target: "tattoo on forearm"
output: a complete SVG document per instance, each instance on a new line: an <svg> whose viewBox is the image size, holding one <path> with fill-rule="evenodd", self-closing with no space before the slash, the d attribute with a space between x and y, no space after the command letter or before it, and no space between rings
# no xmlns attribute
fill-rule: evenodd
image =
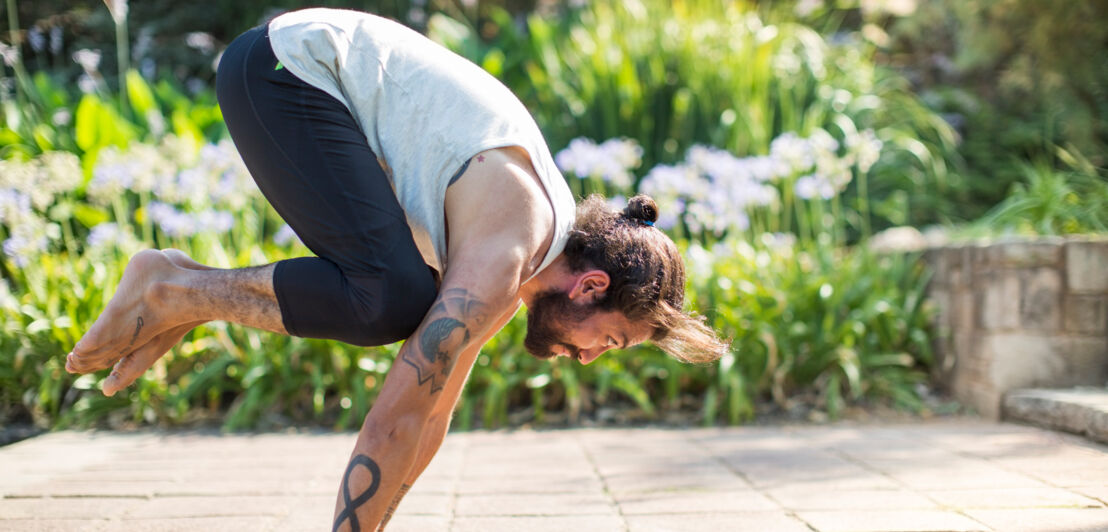
<svg viewBox="0 0 1108 532"><path fill-rule="evenodd" d="M401 486L386 512L380 524L377 532L383 532L386 526L400 502L412 485L406 484L406 483Z"/></svg>
<svg viewBox="0 0 1108 532"><path fill-rule="evenodd" d="M352 458L344 475L341 496L343 500L343 508L337 515L333 527L333 532L337 532L343 522L349 521L351 532L360 532L361 528L356 513L358 508L370 500L379 488L381 472L379 466L368 456L359 454ZM369 486L360 494L356 497L352 497L350 491L351 477L358 465L364 467L371 475L372 479Z"/></svg>
<svg viewBox="0 0 1108 532"><path fill-rule="evenodd" d="M434 394L442 389L456 361L456 355L471 342L471 329L482 325L489 317L484 303L470 296L466 290L454 288L444 291L428 315L433 318L420 329L414 342L403 351L402 360L416 370L419 386L429 382L430 393Z"/></svg>

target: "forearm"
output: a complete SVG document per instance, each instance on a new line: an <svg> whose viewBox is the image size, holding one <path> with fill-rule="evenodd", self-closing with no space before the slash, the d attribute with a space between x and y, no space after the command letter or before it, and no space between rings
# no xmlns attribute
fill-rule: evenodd
<svg viewBox="0 0 1108 532"><path fill-rule="evenodd" d="M487 304L470 296L465 289L447 289L442 292L422 324L400 350L380 394L365 421L341 484L335 512L334 530L376 530L390 505L415 468L416 477L429 462L442 438L427 450L421 442L425 434L432 430L446 430L436 424L435 406L441 398L459 358L479 338L485 337L493 322Z"/></svg>
<svg viewBox="0 0 1108 532"><path fill-rule="evenodd" d="M433 419L423 433L413 466L406 479L393 497L377 530L381 532L384 530L405 495L418 478L427 467L441 446L449 425L449 418L445 419Z"/></svg>
<svg viewBox="0 0 1108 532"><path fill-rule="evenodd" d="M333 531L349 531L356 532L376 530L387 510L392 499L401 489L416 460L419 434L418 427L406 422L388 424L374 423L368 417L362 434L353 452L340 484L333 524Z"/></svg>
<svg viewBox="0 0 1108 532"><path fill-rule="evenodd" d="M457 260L444 281L444 286L421 324L401 348L372 409L366 419L344 476L336 506L333 530L374 530L379 526L389 507L410 477L418 476L430 461L442 440L457 396L472 365L475 352L504 323L495 319L518 305L518 287L510 284L506 289L501 279L518 277L518 268L506 268L502 271L473 265L480 261ZM440 433L422 445L423 436L432 431ZM467 355L458 374L453 373L463 355ZM441 403L445 408L436 410Z"/></svg>

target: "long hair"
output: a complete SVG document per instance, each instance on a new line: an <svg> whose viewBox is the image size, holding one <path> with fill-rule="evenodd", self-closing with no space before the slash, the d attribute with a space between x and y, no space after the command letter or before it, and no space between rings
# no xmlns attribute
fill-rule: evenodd
<svg viewBox="0 0 1108 532"><path fill-rule="evenodd" d="M600 195L592 195L578 204L575 224L566 245L564 253L571 269L576 273L595 268L607 272L611 280L605 297L596 302L600 309L620 311L631 321L648 323L653 329L652 342L672 356L686 362L710 362L722 356L729 348L704 322L703 318L683 311L686 278L683 259L672 240L652 225L658 218L657 204L649 196L639 195L630 199L623 212L615 212Z"/></svg>

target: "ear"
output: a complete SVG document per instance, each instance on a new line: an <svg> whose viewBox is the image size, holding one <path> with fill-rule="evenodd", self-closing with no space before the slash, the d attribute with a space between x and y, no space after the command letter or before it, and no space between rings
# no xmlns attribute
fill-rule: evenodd
<svg viewBox="0 0 1108 532"><path fill-rule="evenodd" d="M569 292L568 297L572 300L581 303L594 303L599 299L603 297L610 284L610 278L608 274L602 270L594 269L579 274L573 287Z"/></svg>

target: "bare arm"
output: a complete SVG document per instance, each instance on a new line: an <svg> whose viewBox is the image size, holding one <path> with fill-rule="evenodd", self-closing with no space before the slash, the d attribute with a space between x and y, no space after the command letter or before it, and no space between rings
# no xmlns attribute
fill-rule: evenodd
<svg viewBox="0 0 1108 532"><path fill-rule="evenodd" d="M448 190L446 208L450 229L448 268L439 295L417 330L402 347L374 405L365 420L341 484L336 507L333 530L376 530L389 506L408 479L420 473L430 459L420 460L421 444L426 433L436 450L448 425L449 414L480 346L506 321L502 318L519 307L519 290L549 246L553 217L544 192L511 154L497 153L488 155L486 164L473 164L462 180ZM446 405L445 422L433 429L431 422L448 385L452 393ZM459 360L465 353L471 354L462 364Z"/></svg>
<svg viewBox="0 0 1108 532"><path fill-rule="evenodd" d="M427 467L441 446L449 429L452 416L465 383L468 379L468 373L463 377L452 376L438 399L431 417L421 437L415 461L411 471L387 509L378 530L383 531L408 490ZM471 370L482 346L491 338L491 334L464 351L458 360L458 367L466 367ZM521 305L517 304L500 318L493 331L499 331L515 314Z"/></svg>
<svg viewBox="0 0 1108 532"><path fill-rule="evenodd" d="M493 325L491 305L471 295L468 289L453 287L443 290L421 325L401 349L376 403L366 418L348 466L344 473L337 502L333 530L374 530L384 515L388 505L412 471L417 459L420 439L430 427L431 413L456 364L458 355L478 338L484 337Z"/></svg>

